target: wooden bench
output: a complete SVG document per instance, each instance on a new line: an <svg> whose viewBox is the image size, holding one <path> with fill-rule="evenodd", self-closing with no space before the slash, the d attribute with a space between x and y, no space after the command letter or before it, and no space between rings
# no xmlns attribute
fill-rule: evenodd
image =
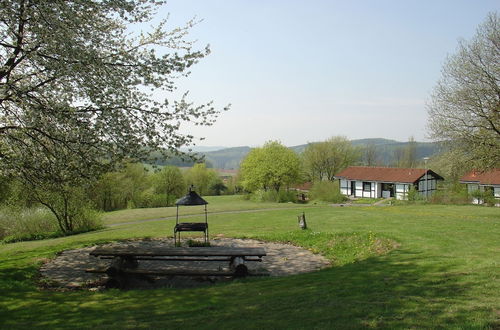
<svg viewBox="0 0 500 330"><path fill-rule="evenodd" d="M265 250L261 248L201 247L181 248L183 247L169 248L148 248L150 249L131 247L99 247L90 252L90 255L103 259L113 259L112 263L108 266L103 268L87 269L86 272L93 273L105 273L110 277L110 281L114 283L119 287L122 287L126 281L127 274L138 275L167 276L231 276L235 277L256 276L269 275L266 273L249 273L248 269L244 262L253 261L260 262L266 254ZM187 262L200 261L229 261L229 271L198 270L180 269L143 269L139 268L139 261L142 260Z"/></svg>

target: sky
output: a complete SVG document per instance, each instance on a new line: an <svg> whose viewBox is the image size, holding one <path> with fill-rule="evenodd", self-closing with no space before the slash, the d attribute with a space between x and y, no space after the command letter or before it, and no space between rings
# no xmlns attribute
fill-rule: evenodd
<svg viewBox="0 0 500 330"><path fill-rule="evenodd" d="M478 0L330 0L170 0L158 13L158 18L170 14L168 28L180 26L193 17L200 20L187 37L200 49L210 44L211 54L192 67L191 76L178 80L178 91L189 91L191 101L202 103L213 100L218 109L231 104L230 110L222 113L216 123L209 127L182 126L182 132L206 139L195 143L200 146L260 146L272 139L289 146L324 140L332 136L343 135L350 139L383 138L407 141L411 135L418 141L428 141L426 108L447 56L455 52L460 39L470 40L489 12L500 10L500 1Z"/></svg>

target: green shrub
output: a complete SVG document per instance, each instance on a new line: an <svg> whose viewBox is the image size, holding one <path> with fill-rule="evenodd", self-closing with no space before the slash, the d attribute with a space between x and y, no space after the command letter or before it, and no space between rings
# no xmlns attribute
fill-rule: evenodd
<svg viewBox="0 0 500 330"><path fill-rule="evenodd" d="M448 186L443 189L433 192L429 198L429 202L435 204L447 204L460 205L469 204L470 202L467 190L462 187L452 186Z"/></svg>
<svg viewBox="0 0 500 330"><path fill-rule="evenodd" d="M99 229L103 227L101 217L101 213L89 207L81 208L79 213L73 219L73 231L62 234L56 218L52 212L45 208L41 207L24 208L8 206L3 206L0 210L0 240L6 243L31 240L37 240L58 237L70 234L74 234Z"/></svg>
<svg viewBox="0 0 500 330"><path fill-rule="evenodd" d="M281 190L278 192L275 190L257 190L251 194L250 199L257 202L271 202L284 203L293 202L293 203L297 202L297 197L295 191Z"/></svg>
<svg viewBox="0 0 500 330"><path fill-rule="evenodd" d="M77 233L86 232L94 230L103 228L102 217L102 213L94 209L86 207L81 209L81 210L75 217L73 221L74 229L72 233Z"/></svg>
<svg viewBox="0 0 500 330"><path fill-rule="evenodd" d="M199 241L190 239L187 242L187 246L190 247L211 247L210 242Z"/></svg>
<svg viewBox="0 0 500 330"><path fill-rule="evenodd" d="M347 200L347 197L340 193L339 185L338 181L318 181L313 183L309 194L311 199L334 203L341 203Z"/></svg>
<svg viewBox="0 0 500 330"><path fill-rule="evenodd" d="M0 239L20 240L26 237L46 236L54 232L58 231L58 226L56 218L51 212L44 208L39 207L35 208L22 208L5 206L0 209Z"/></svg>
<svg viewBox="0 0 500 330"><path fill-rule="evenodd" d="M166 194L159 193L155 193L152 188L144 191L140 194L135 206L139 208L152 208L159 207L172 206L175 201L175 198L168 199Z"/></svg>
<svg viewBox="0 0 500 330"><path fill-rule="evenodd" d="M410 185L410 188L407 195L407 200L410 202L423 201L425 200L425 196L421 194L420 193L414 186Z"/></svg>
<svg viewBox="0 0 500 330"><path fill-rule="evenodd" d="M483 191L479 190L475 190L473 191L469 194L471 198L474 198L480 200L482 204L484 204L488 206L493 206L497 203L500 202L494 197L493 190L488 189Z"/></svg>

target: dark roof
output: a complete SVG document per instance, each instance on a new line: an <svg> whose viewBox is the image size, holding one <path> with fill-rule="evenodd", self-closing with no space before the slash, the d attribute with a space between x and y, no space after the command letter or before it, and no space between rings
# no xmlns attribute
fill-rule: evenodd
<svg viewBox="0 0 500 330"><path fill-rule="evenodd" d="M484 185L500 185L500 168L496 168L498 169L494 169L487 171L482 172L474 170L468 173L461 178L459 182L465 183L469 182L470 183L476 183Z"/></svg>
<svg viewBox="0 0 500 330"><path fill-rule="evenodd" d="M351 180L361 180L370 181L389 182L414 183L417 181L428 171L429 174L433 175L436 179L443 180L443 178L434 172L430 170L423 169L403 168L375 167L356 166L352 166L335 175L336 178L343 178Z"/></svg>
<svg viewBox="0 0 500 330"><path fill-rule="evenodd" d="M194 206L195 205L204 205L208 204L208 202L198 195L195 191L191 190L183 197L178 200L177 199L176 205Z"/></svg>

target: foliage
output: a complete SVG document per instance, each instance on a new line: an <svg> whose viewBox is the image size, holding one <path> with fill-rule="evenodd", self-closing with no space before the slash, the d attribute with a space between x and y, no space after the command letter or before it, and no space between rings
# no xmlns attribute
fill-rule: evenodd
<svg viewBox="0 0 500 330"><path fill-rule="evenodd" d="M0 239L7 243L30 240L37 240L58 237L65 235L86 232L97 229L102 228L101 214L89 208L82 209L73 220L73 230L70 232L61 230L57 219L54 214L45 208L37 207L28 208L9 206L4 206L0 208Z"/></svg>
<svg viewBox="0 0 500 330"><path fill-rule="evenodd" d="M219 177L209 188L213 195L220 195L224 192L228 190L228 189L221 179Z"/></svg>
<svg viewBox="0 0 500 330"><path fill-rule="evenodd" d="M103 175L93 186L90 194L91 198L97 207L102 210L107 211L118 209L140 207L142 198L145 190L151 186L147 170L139 163L126 163L121 170L114 172L109 172Z"/></svg>
<svg viewBox="0 0 500 330"><path fill-rule="evenodd" d="M210 105L194 106L183 97L180 101L172 102L160 99L147 91L152 89L162 91L166 96L175 89L175 77L188 76L190 67L208 54L210 50L193 50L193 45L184 38L195 22L190 20L186 26L167 31L165 19L149 30L130 34L131 27L141 28L152 21L155 10L163 1L145 0L111 1L79 0L38 3L31 1L9 0L0 7L2 44L0 50L1 65L0 78L2 85L0 122L2 157L8 168L17 167L19 162L43 158L49 149L53 151L65 149L82 164L74 169L84 170L90 165L101 164L102 159L116 160L128 156L142 156L150 150L160 148L175 149L191 141L193 137L178 133L180 121L194 120L197 124L210 125L217 113ZM21 146L28 152L21 152Z"/></svg>
<svg viewBox="0 0 500 330"><path fill-rule="evenodd" d="M476 189L469 193L469 196L479 201L480 204L485 204L489 206L493 206L499 202L494 196L493 190L492 189L488 189L482 190Z"/></svg>
<svg viewBox="0 0 500 330"><path fill-rule="evenodd" d="M185 173L185 179L188 186L193 185L196 191L201 195L205 195L209 193L210 186L217 182L218 176L215 170L207 168L205 163L196 163L192 168L188 169Z"/></svg>
<svg viewBox="0 0 500 330"><path fill-rule="evenodd" d="M269 141L263 147L252 149L241 163L240 174L242 179L241 184L248 191L254 191L260 189L268 190L273 189L278 193L282 187L287 186L299 180L300 174L300 160L296 153L280 143L276 141Z"/></svg>
<svg viewBox="0 0 500 330"><path fill-rule="evenodd" d="M308 176L310 181L315 181L328 180L333 181L335 175L347 167L356 163L361 156L361 151L359 148L352 146L351 142L346 137L336 136L322 142L312 143L308 144L302 155L303 163L304 168Z"/></svg>
<svg viewBox="0 0 500 330"><path fill-rule="evenodd" d="M85 188L92 180L126 158L143 159L156 150L173 153L182 145L191 143L193 136L180 133L179 128L182 122L189 121L197 125L211 125L219 113L209 103L197 106L189 102L186 94L176 101L168 100L175 89L175 79L189 74L190 67L208 54L210 50L193 50L193 45L185 40L186 34L195 22L191 21L183 27L167 31L165 18L147 32L129 33L134 27L139 29L152 21L156 9L164 1L148 0L79 0L44 2L29 0L6 0L0 7L0 153L0 173L14 176L28 186L33 198L50 209L60 221L62 231L73 231L72 220L79 206L70 205L75 199L71 196L75 187Z"/></svg>
<svg viewBox="0 0 500 330"><path fill-rule="evenodd" d="M363 165L368 166L377 166L381 165L381 160L379 155L379 151L377 147L374 143L369 143L362 148L363 154Z"/></svg>
<svg viewBox="0 0 500 330"><path fill-rule="evenodd" d="M333 182L331 181L320 181L314 182L309 194L311 199L316 200L333 203L341 203L347 200L347 197L340 193L339 184L339 180Z"/></svg>
<svg viewBox="0 0 500 330"><path fill-rule="evenodd" d="M441 186L441 189L434 191L429 198L429 202L435 204L447 204L464 205L470 203L469 199L466 185L455 182L449 182Z"/></svg>
<svg viewBox="0 0 500 330"><path fill-rule="evenodd" d="M458 184L460 178L465 174L471 170L471 165L466 154L464 154L461 150L454 148L450 149L448 148L440 153L431 157L428 164L428 168L431 168L434 172L438 173L445 178L446 182L450 182L454 185Z"/></svg>
<svg viewBox="0 0 500 330"><path fill-rule="evenodd" d="M407 201L412 202L425 200L425 196L424 196L421 194L419 192L415 187L414 185L410 185L409 190L407 194Z"/></svg>
<svg viewBox="0 0 500 330"><path fill-rule="evenodd" d="M207 242L195 240L189 239L186 243L188 247L209 247L211 246L210 242Z"/></svg>
<svg viewBox="0 0 500 330"><path fill-rule="evenodd" d="M157 194L161 194L165 195L166 199L166 204L157 206L172 206L177 198L183 195L186 191L186 184L182 173L178 167L170 166L165 166L158 172L153 175L153 184L154 190Z"/></svg>
<svg viewBox="0 0 500 330"><path fill-rule="evenodd" d="M466 155L475 168L483 169L499 167L500 161L500 117L499 113L500 95L499 91L500 71L500 22L498 13L494 12L489 14L485 21L478 29L475 36L469 41L461 41L455 54L449 57L443 67L442 76L436 86L432 95L432 102L428 108L430 133L435 140L446 141Z"/></svg>
<svg viewBox="0 0 500 330"><path fill-rule="evenodd" d="M395 167L408 168L416 168L418 164L417 157L417 142L415 141L413 136L411 136L408 141L404 146L398 147L393 151L394 153L393 158Z"/></svg>
<svg viewBox="0 0 500 330"><path fill-rule="evenodd" d="M251 200L257 202L265 202L288 203L293 203L297 202L297 196L295 191L287 190L278 190L280 191L272 190L266 190L260 189L253 192L249 195Z"/></svg>
<svg viewBox="0 0 500 330"><path fill-rule="evenodd" d="M3 206L0 210L0 239L3 239L7 237L25 237L37 235L37 234L54 232L58 230L57 220L51 212L43 208L35 208L25 209Z"/></svg>

